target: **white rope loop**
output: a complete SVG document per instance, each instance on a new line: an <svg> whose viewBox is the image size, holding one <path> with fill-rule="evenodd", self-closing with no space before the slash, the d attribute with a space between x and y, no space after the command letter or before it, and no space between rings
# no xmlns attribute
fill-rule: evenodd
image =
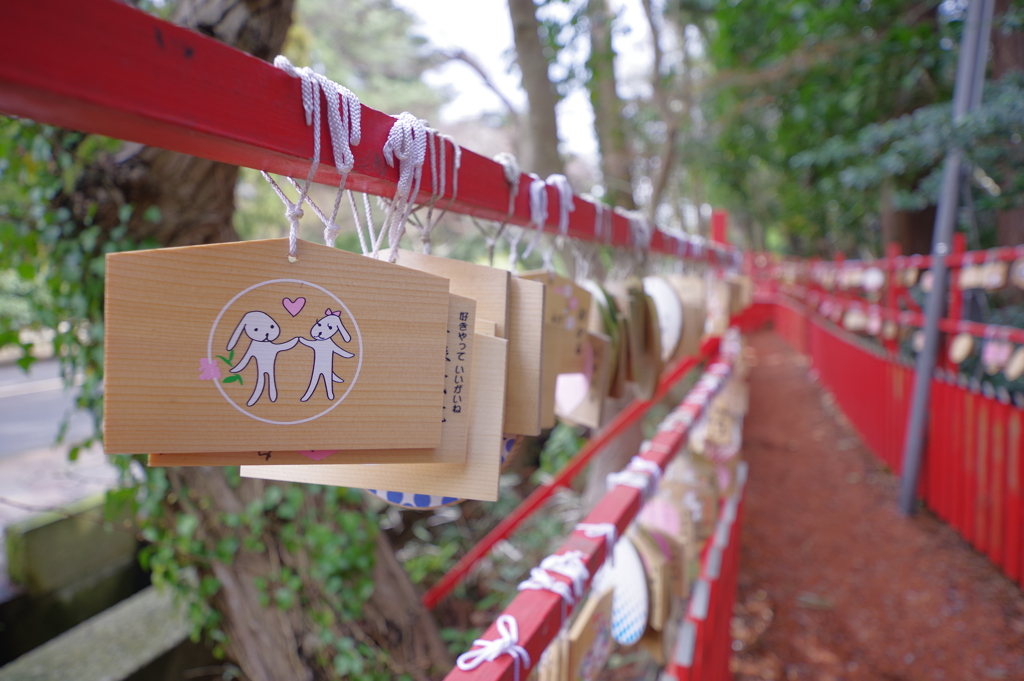
<svg viewBox="0 0 1024 681"><path fill-rule="evenodd" d="M626 470L641 472L651 476L655 483L661 480L662 470L660 466L655 462L636 455L631 458L630 462L627 466Z"/></svg>
<svg viewBox="0 0 1024 681"><path fill-rule="evenodd" d="M501 656L507 654L514 658L514 681L520 681L520 666L529 671L531 663L529 654L518 642L518 623L512 615L502 614L497 619L495 624L500 638L491 640L481 639L475 640L473 644L474 648L458 657L456 663L457 667L463 671L472 671L485 662L492 662Z"/></svg>
<svg viewBox="0 0 1024 681"><path fill-rule="evenodd" d="M287 199L279 187L264 173L286 206L286 212L289 222L289 259L294 260L300 218L303 214L302 201L308 202L325 225L324 240L329 247L333 247L340 229L336 223L336 219L347 178L354 166L355 160L351 145L358 145L361 139L361 105L357 96L346 88L306 67L297 68L284 56L280 55L274 59L275 66L300 81L306 124L314 128L314 156L310 171L304 184L300 186L290 178L291 183L299 192L298 202L293 203ZM327 118L336 169L341 177L330 217L326 216L308 197L308 192L320 160L321 147L320 118L320 89L327 101Z"/></svg>
<svg viewBox="0 0 1024 681"><path fill-rule="evenodd" d="M572 550L562 554L552 554L541 560L540 567L546 571L561 575L571 580L575 597L579 599L584 594L586 583L590 576L589 570L584 562L585 555L582 551Z"/></svg>
<svg viewBox="0 0 1024 681"><path fill-rule="evenodd" d="M430 155L431 185L431 197L429 201L427 215L423 224L419 224L421 231L421 239L424 254L431 254L431 232L445 215L457 197L458 189L458 175L461 164L462 149L450 136L442 134L431 128L426 128L427 136L427 145ZM452 195L445 207L435 219L433 215L436 202L444 197L446 190L447 176L446 143L450 143L453 149L452 178Z"/></svg>
<svg viewBox="0 0 1024 681"><path fill-rule="evenodd" d="M538 175L531 173L531 183L529 189L531 224L536 227L535 235L524 250L522 257L527 258L538 244L548 217L548 203L547 184Z"/></svg>
<svg viewBox="0 0 1024 681"><path fill-rule="evenodd" d="M574 526L574 531L581 531L586 537L594 539L604 537L606 545L606 561L612 564L614 553L614 548L617 541L617 528L615 524L611 523L579 523Z"/></svg>
<svg viewBox="0 0 1024 681"><path fill-rule="evenodd" d="M300 219L303 215L302 205L311 185L320 161L321 143L320 121L321 117L319 78L310 68L296 68L284 56L278 56L275 60L275 66L293 77L301 79L301 93L306 125L313 127L314 149L310 170L304 183L299 189L299 196L297 202L292 202L266 172L262 172L286 207L286 217L289 223L289 261L295 262Z"/></svg>
<svg viewBox="0 0 1024 681"><path fill-rule="evenodd" d="M562 174L552 174L546 179L545 183L556 188L559 195L559 221L558 228L561 235L564 236L568 235L569 213L576 211L575 210L574 198L572 189L566 176Z"/></svg>
<svg viewBox="0 0 1024 681"><path fill-rule="evenodd" d="M381 231L387 233L390 252L389 262L397 261L399 242L405 230L405 225L413 208L413 203L419 192L422 175L422 167L426 159L428 134L425 121L419 119L409 112L403 112L397 116L382 150L386 162L394 168L397 162L399 177L394 197L387 211ZM375 248L371 253L373 257L377 257L379 249Z"/></svg>
<svg viewBox="0 0 1024 681"><path fill-rule="evenodd" d="M609 493L617 487L624 486L640 490L643 500L648 499L653 492L655 485L652 477L641 472L630 470L624 470L617 472L609 473L606 477L606 488Z"/></svg>
<svg viewBox="0 0 1024 681"><path fill-rule="evenodd" d="M517 588L518 591L531 590L544 590L552 592L560 596L566 605L575 605L576 600L572 586L568 583L559 580L554 577L545 568L532 568L530 572L530 578L520 583ZM563 609L563 620L566 615Z"/></svg>

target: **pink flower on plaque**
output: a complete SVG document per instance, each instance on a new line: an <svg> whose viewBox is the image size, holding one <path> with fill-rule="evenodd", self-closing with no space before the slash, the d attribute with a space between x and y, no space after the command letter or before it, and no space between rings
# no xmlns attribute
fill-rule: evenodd
<svg viewBox="0 0 1024 681"><path fill-rule="evenodd" d="M215 361L205 358L201 358L199 370L200 374L199 378L202 380L219 380L221 376L220 370Z"/></svg>

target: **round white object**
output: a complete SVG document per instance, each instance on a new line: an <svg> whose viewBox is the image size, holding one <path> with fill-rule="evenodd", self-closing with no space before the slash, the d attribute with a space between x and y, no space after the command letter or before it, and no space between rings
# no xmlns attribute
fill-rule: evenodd
<svg viewBox="0 0 1024 681"><path fill-rule="evenodd" d="M883 325L883 320L881 316L877 314L870 314L866 326L867 333L872 336L877 336L881 333Z"/></svg>
<svg viewBox="0 0 1024 681"><path fill-rule="evenodd" d="M638 642L647 626L649 606L647 582L641 559L631 541L625 536L617 541L613 554L613 561L604 565L595 576L592 587L595 592L600 592L610 588L614 589L612 609L612 638L621 645L631 645Z"/></svg>
<svg viewBox="0 0 1024 681"><path fill-rule="evenodd" d="M862 278L862 285L865 290L872 292L880 290L885 285L885 274L880 268L874 267L869 267L864 272Z"/></svg>
<svg viewBox="0 0 1024 681"><path fill-rule="evenodd" d="M656 310L660 329L661 351L661 358L663 362L668 360L674 355L682 335L683 315L683 308L678 296L670 283L661 277L649 276L643 279L644 292L653 300Z"/></svg>
<svg viewBox="0 0 1024 681"><path fill-rule="evenodd" d="M860 309L852 308L846 311L843 321L843 324L846 329L853 332L861 332L866 329L868 320L866 314Z"/></svg>
<svg viewBox="0 0 1024 681"><path fill-rule="evenodd" d="M1010 278L1017 287L1024 289L1024 257L1015 261L1010 268Z"/></svg>
<svg viewBox="0 0 1024 681"><path fill-rule="evenodd" d="M399 492L368 489L369 493L393 505L419 510L429 510L451 505L463 500L453 497Z"/></svg>
<svg viewBox="0 0 1024 681"><path fill-rule="evenodd" d="M934 280L934 275L932 271L928 270L921 275L920 280L920 286L922 291L926 293L930 292L932 288Z"/></svg>
<svg viewBox="0 0 1024 681"><path fill-rule="evenodd" d="M925 332L922 330L916 330L912 336L911 345L914 352L919 353L923 351L925 344Z"/></svg>
<svg viewBox="0 0 1024 681"><path fill-rule="evenodd" d="M1015 381L1024 374L1024 345L1016 349L1006 364L1004 371L1004 375L1008 381Z"/></svg>
<svg viewBox="0 0 1024 681"><path fill-rule="evenodd" d="M974 340L971 334L965 332L959 334L952 340L949 350L949 358L952 363L959 364L963 362L971 353L974 347Z"/></svg>

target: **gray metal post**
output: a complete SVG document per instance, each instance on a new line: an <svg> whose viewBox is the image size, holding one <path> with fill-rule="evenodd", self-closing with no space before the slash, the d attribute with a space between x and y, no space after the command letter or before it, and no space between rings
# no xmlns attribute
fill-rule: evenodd
<svg viewBox="0 0 1024 681"><path fill-rule="evenodd" d="M934 228L932 251L932 287L927 296L925 308L925 344L916 361L914 390L903 456L902 474L898 503L901 511L908 515L913 514L923 452L932 374L934 369L939 338L938 323L945 304L947 267L945 257L949 252L959 202L962 152L959 148L952 148L946 154L942 186ZM990 26L994 0L969 0L959 56L954 90L952 120L957 122L971 107L979 105L982 83L974 80L983 79L985 62L987 55L988 35L982 33L985 24Z"/></svg>

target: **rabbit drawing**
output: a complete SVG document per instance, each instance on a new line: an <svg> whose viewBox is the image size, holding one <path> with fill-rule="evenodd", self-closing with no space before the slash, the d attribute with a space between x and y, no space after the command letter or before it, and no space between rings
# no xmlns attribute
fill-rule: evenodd
<svg viewBox="0 0 1024 681"><path fill-rule="evenodd" d="M230 373L238 373L245 369L251 360L255 359L258 379L253 392L247 403L250 408L261 398L265 384L268 388L270 401L275 403L278 395L275 374L275 365L278 353L292 349L300 341L297 337L285 342L277 344L273 342L280 336L280 327L271 316L261 311L250 311L245 314L234 331L227 345L229 351L235 347L243 331L251 340L247 351L238 363L230 369Z"/></svg>
<svg viewBox="0 0 1024 681"><path fill-rule="evenodd" d="M355 355L339 347L332 339L334 335L340 333L345 342L351 342L351 337L340 318L340 311L331 311L328 307L323 318L317 321L311 329L312 340L298 337L298 341L315 351L311 380L305 395L301 398L302 402L308 401L312 396L322 376L329 401L334 399L333 382L343 383L344 380L333 373L333 360L335 353L343 358L351 358Z"/></svg>

